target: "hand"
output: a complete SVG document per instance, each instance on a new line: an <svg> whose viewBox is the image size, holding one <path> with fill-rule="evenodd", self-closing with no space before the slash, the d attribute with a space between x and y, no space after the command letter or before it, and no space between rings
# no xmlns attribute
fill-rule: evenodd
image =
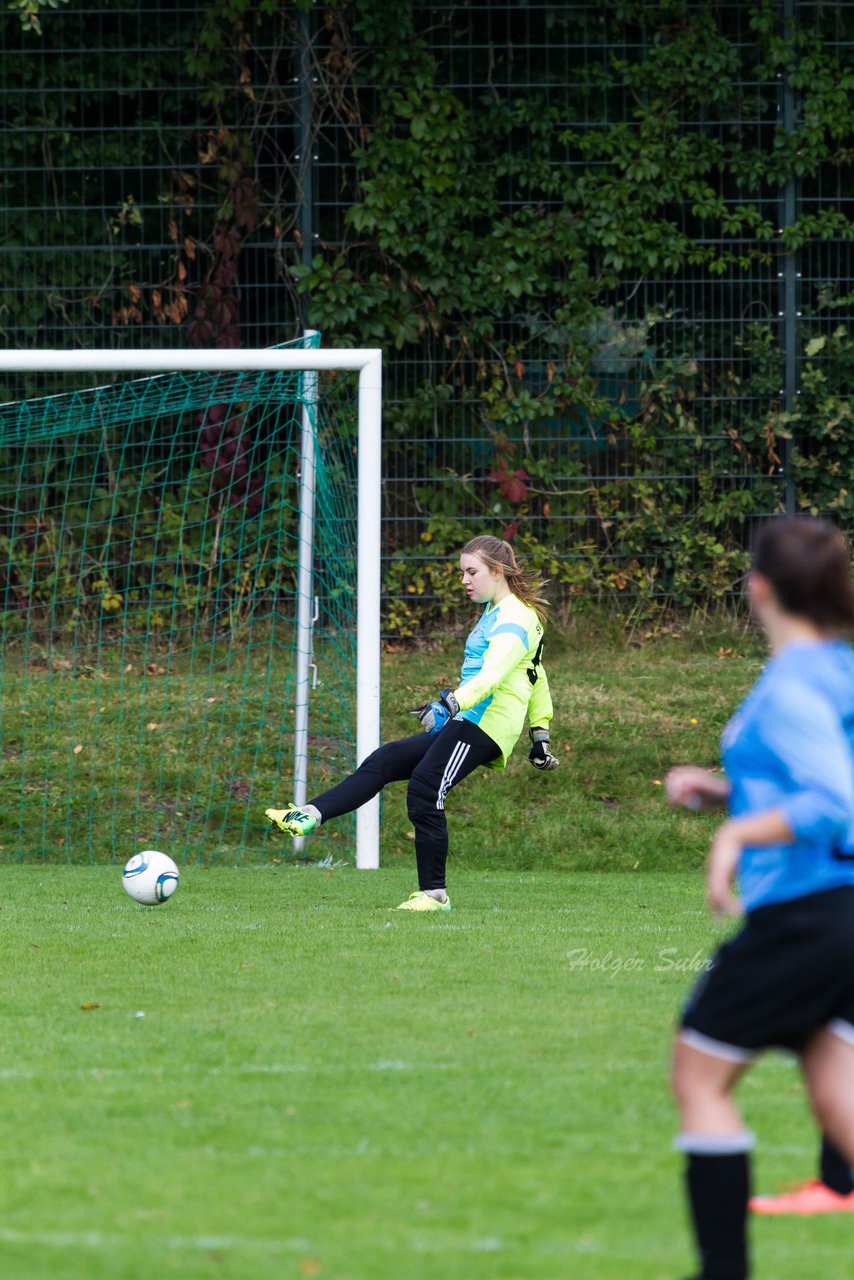
<svg viewBox="0 0 854 1280"><path fill-rule="evenodd" d="M410 713L416 716L427 733L435 735L443 728L448 721L458 714L459 706L452 690L446 689L441 692L439 699L412 710Z"/></svg>
<svg viewBox="0 0 854 1280"><path fill-rule="evenodd" d="M536 769L544 771L551 771L557 768L559 764L559 760L551 754L549 745L550 739L548 730L540 727L530 727L529 734L532 744L528 757L529 761Z"/></svg>
<svg viewBox="0 0 854 1280"><path fill-rule="evenodd" d="M726 822L719 827L713 838L708 859L706 877L707 901L712 912L717 914L738 915L742 914L743 908L732 887L743 846L741 838L736 834L731 823Z"/></svg>
<svg viewBox="0 0 854 1280"><path fill-rule="evenodd" d="M730 787L729 782L724 778L713 775L708 770L695 766L678 766L668 772L664 780L664 786L666 797L671 804L693 810L711 809L725 805L729 795Z"/></svg>

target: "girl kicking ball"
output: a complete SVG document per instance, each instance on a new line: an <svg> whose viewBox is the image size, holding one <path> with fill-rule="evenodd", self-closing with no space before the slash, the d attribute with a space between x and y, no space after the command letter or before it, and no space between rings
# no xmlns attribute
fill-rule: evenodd
<svg viewBox="0 0 854 1280"><path fill-rule="evenodd" d="M824 521L805 517L769 521L758 540L748 583L750 605L768 637L771 659L722 735L724 779L692 766L673 769L665 779L670 801L693 809L727 804L730 815L713 837L707 868L708 902L714 912L746 915L740 931L719 949L708 972L700 979L683 1012L674 1053L673 1085L682 1123L677 1145L685 1154L687 1190L701 1267L697 1280L744 1280L750 1274L746 1230L751 1140L733 1100L733 1088L759 1053L775 1045L797 1053L814 1114L827 1137L851 1167L854 1163L854 653L839 635L854 628L854 596L848 547L840 533Z"/></svg>
<svg viewBox="0 0 854 1280"><path fill-rule="evenodd" d="M503 769L527 721L530 741L529 762L540 771L552 771L559 763L550 751L549 727L553 712L547 678L541 661L546 610L542 579L518 566L511 544L487 535L468 541L460 556L461 585L472 602L484 607L478 622L467 638L459 685L442 691L437 699L413 710L425 732L386 744L368 756L354 773L301 808L266 809L266 816L278 829L292 836L305 836L321 823L357 809L392 781L407 781L407 810L415 831L415 847L419 889L397 908L408 911L449 911L451 906L446 890L447 830L444 805L448 792L479 766Z"/></svg>

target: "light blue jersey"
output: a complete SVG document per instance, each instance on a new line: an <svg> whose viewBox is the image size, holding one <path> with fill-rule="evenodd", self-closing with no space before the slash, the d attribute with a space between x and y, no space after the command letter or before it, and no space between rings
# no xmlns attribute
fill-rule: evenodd
<svg viewBox="0 0 854 1280"><path fill-rule="evenodd" d="M746 910L854 883L854 651L842 640L792 644L770 659L758 681L726 727L721 740L724 767L731 783L729 810L734 819L773 810L782 812L796 839L792 844L744 848L738 871L738 889Z"/></svg>

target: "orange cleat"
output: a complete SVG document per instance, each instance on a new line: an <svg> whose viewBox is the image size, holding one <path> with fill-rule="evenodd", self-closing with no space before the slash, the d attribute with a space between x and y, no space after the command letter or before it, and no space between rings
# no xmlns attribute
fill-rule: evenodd
<svg viewBox="0 0 854 1280"><path fill-rule="evenodd" d="M844 1194L836 1192L819 1180L812 1180L788 1192L777 1195L754 1196L749 1200L749 1207L752 1212L764 1215L795 1215L808 1216L835 1213L854 1213L854 1193Z"/></svg>

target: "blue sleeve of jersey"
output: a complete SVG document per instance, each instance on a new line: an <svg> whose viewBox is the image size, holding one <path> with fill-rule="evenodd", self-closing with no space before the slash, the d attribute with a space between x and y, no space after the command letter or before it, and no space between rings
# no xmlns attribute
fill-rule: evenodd
<svg viewBox="0 0 854 1280"><path fill-rule="evenodd" d="M779 688L764 710L759 729L760 736L787 773L792 790L778 806L796 838L831 846L848 832L854 812L854 771L849 743L834 707L822 696L798 683L788 682Z"/></svg>
<svg viewBox="0 0 854 1280"><path fill-rule="evenodd" d="M491 634L490 640L503 634L513 635L520 640L526 650L529 648L529 639L527 630L516 623L509 622L505 623L500 623Z"/></svg>

